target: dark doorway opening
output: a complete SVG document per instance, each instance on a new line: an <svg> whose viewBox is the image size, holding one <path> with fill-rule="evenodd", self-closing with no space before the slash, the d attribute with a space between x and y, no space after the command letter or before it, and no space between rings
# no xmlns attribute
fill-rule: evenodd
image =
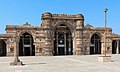
<svg viewBox="0 0 120 72"><path fill-rule="evenodd" d="M72 39L72 35L70 30L66 25L62 24L58 26L55 31L54 36L54 55L72 55L73 54L73 50Z"/></svg>
<svg viewBox="0 0 120 72"><path fill-rule="evenodd" d="M23 36L20 37L19 50L19 55L22 56L34 56L35 54L35 46L33 44L33 38L29 33L25 33L21 35Z"/></svg>
<svg viewBox="0 0 120 72"><path fill-rule="evenodd" d="M58 47L58 54L60 55L64 55L64 47Z"/></svg>
<svg viewBox="0 0 120 72"><path fill-rule="evenodd" d="M116 54L117 45L117 41L115 40L113 40L112 43L112 54Z"/></svg>
<svg viewBox="0 0 120 72"><path fill-rule="evenodd" d="M98 34L93 34L91 38L90 49L90 54L101 54L101 39Z"/></svg>
<svg viewBox="0 0 120 72"><path fill-rule="evenodd" d="M5 44L4 40L0 40L0 56L6 56L6 42Z"/></svg>

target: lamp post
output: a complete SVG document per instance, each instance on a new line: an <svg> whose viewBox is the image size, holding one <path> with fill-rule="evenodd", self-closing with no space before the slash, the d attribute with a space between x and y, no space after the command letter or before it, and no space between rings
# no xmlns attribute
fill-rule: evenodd
<svg viewBox="0 0 120 72"><path fill-rule="evenodd" d="M111 62L111 56L107 56L106 53L106 48L107 50L106 46L107 48L106 41L106 14L108 10L106 7L104 10L104 31L105 29L104 34L104 43L103 50L104 48L103 53L104 55L103 56L99 56L98 58L98 62L102 63L105 62Z"/></svg>
<svg viewBox="0 0 120 72"><path fill-rule="evenodd" d="M104 47L105 51L104 49L105 52L104 53L106 57L106 14L108 10L106 7L104 10L105 17L104 18L104 31L105 29L104 36L104 41L105 47L104 45L105 49Z"/></svg>
<svg viewBox="0 0 120 72"><path fill-rule="evenodd" d="M18 40L17 35L17 28L15 27L16 32L14 36L13 34L13 38L15 39L14 44L15 45L14 48L14 61L12 62L10 62L11 67L12 66L19 65L23 65L19 58L18 57L18 43L17 38Z"/></svg>

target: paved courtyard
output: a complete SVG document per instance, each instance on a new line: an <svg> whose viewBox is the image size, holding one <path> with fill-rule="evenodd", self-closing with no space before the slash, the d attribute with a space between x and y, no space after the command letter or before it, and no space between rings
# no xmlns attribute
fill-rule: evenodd
<svg viewBox="0 0 120 72"><path fill-rule="evenodd" d="M120 54L116 54L118 55L112 55L112 62L108 63L98 63L97 60L99 55L90 55L74 56L29 56L19 57L22 62L26 65L22 66L12 66L8 65L13 61L13 57L0 57L0 72L120 72Z"/></svg>

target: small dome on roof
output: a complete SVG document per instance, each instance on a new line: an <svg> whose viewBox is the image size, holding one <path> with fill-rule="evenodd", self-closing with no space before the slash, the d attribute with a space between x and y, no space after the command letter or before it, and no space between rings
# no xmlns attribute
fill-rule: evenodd
<svg viewBox="0 0 120 72"><path fill-rule="evenodd" d="M46 12L43 14L52 14L50 12Z"/></svg>
<svg viewBox="0 0 120 72"><path fill-rule="evenodd" d="M84 27L88 29L93 28L93 26L89 24L85 25L86 26Z"/></svg>
<svg viewBox="0 0 120 72"><path fill-rule="evenodd" d="M45 12L45 13L41 15L44 16L51 17L53 15L49 12Z"/></svg>
<svg viewBox="0 0 120 72"><path fill-rule="evenodd" d="M23 26L31 26L30 23L29 25L27 21L24 25L23 23Z"/></svg>
<svg viewBox="0 0 120 72"><path fill-rule="evenodd" d="M79 18L85 19L83 18L85 17L81 14L77 14L76 17Z"/></svg>

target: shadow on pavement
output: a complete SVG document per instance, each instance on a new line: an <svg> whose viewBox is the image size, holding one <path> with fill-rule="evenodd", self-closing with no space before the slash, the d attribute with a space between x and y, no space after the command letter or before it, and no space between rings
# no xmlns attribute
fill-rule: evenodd
<svg viewBox="0 0 120 72"><path fill-rule="evenodd" d="M46 63L29 63L27 64L22 64L25 65L35 65L44 64L48 64Z"/></svg>

